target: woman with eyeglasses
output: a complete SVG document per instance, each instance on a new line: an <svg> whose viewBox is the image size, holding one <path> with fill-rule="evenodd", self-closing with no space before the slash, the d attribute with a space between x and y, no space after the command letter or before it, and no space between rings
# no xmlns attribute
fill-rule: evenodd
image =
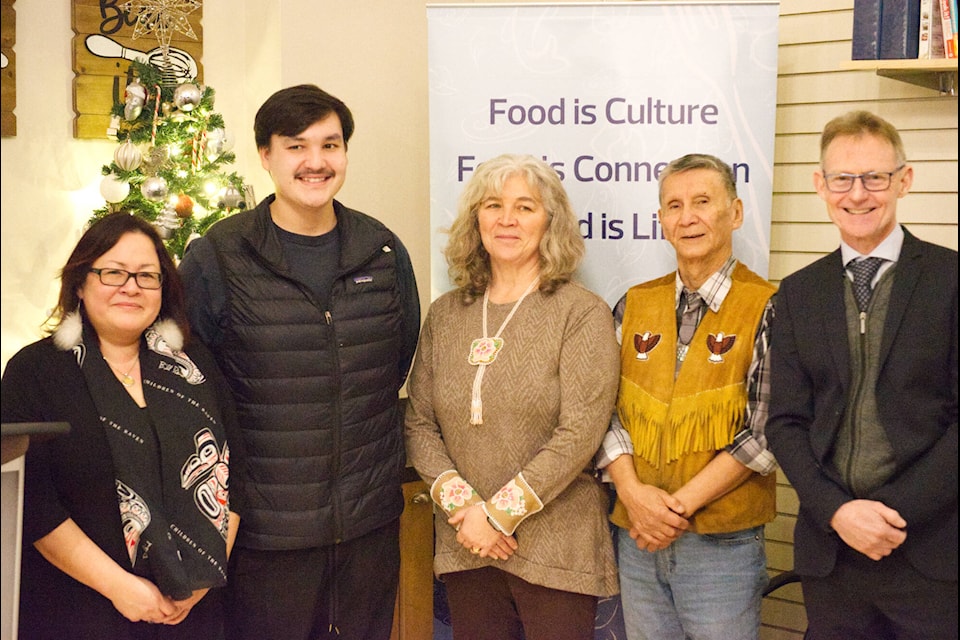
<svg viewBox="0 0 960 640"><path fill-rule="evenodd" d="M226 581L227 558L239 524L237 489L241 474L232 396L210 353L197 341L190 341L181 284L174 264L155 229L143 219L117 212L95 222L83 235L62 270L59 300L47 324L51 335L22 349L8 362L2 380L2 422L69 422L69 433L30 445L23 463L25 468L19 638L119 639L222 638L223 620L219 589Z"/></svg>

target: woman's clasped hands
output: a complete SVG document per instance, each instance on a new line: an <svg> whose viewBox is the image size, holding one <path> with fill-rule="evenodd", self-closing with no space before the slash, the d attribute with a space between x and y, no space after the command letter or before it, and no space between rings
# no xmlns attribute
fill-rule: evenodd
<svg viewBox="0 0 960 640"><path fill-rule="evenodd" d="M121 596L113 599L114 607L125 617L134 622L146 622L152 624L160 624L175 625L183 621L191 611L194 605L204 597L210 589L200 589L195 591L186 599L178 601L163 595L151 581L141 577L128 574L132 580L132 584L128 583L128 588L123 588Z"/></svg>
<svg viewBox="0 0 960 640"><path fill-rule="evenodd" d="M456 541L473 554L484 558L489 557L501 560L507 560L515 552L519 545L514 536L505 534L495 528L488 520L485 512L478 503L467 508L459 510L448 519L448 523L457 529Z"/></svg>

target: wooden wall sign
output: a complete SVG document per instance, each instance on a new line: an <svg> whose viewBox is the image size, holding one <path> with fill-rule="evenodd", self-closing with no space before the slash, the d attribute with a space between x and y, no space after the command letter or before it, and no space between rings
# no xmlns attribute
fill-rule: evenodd
<svg viewBox="0 0 960 640"><path fill-rule="evenodd" d="M0 0L0 48L2 55L2 69L0 69L0 101L2 105L0 112L0 134L4 137L11 137L16 135L16 117L14 111L16 104L16 57L14 51L14 46L16 42L16 22L15 11L13 7L14 0Z"/></svg>
<svg viewBox="0 0 960 640"><path fill-rule="evenodd" d="M130 5L149 8L150 15L170 18L163 11L174 11L179 23L166 31L170 40L168 73L170 82L193 80L202 83L202 39L200 2L165 0L72 0L74 92L74 138L106 138L114 103L123 103L125 88L132 79L131 60L139 60L161 68L162 54L156 20L146 24L137 21L137 11L130 11ZM180 7L189 6L188 10L180 11ZM192 32L196 39L189 37Z"/></svg>

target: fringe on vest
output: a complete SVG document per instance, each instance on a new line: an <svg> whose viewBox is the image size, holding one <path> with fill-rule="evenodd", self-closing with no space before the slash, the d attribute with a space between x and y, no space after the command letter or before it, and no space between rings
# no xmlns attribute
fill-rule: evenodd
<svg viewBox="0 0 960 640"><path fill-rule="evenodd" d="M731 444L744 418L744 385L740 383L706 391L690 396L674 398L671 406L657 399L628 380L621 379L620 419L626 425L635 447L635 454L656 468L674 461L689 453L720 450Z"/></svg>

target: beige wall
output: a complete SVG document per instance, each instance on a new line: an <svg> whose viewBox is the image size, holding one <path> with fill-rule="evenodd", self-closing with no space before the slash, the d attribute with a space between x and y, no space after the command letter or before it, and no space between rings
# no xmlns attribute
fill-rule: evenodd
<svg viewBox="0 0 960 640"><path fill-rule="evenodd" d="M350 147L350 173L340 198L349 205L376 215L397 232L411 251L426 309L429 271L428 99L425 1L417 0L206 0L204 7L204 79L217 90L217 108L237 137L235 169L254 185L258 198L273 190L256 157L251 130L254 111L270 93L291 83L314 82L342 98L356 114L357 130ZM920 237L957 249L957 102L955 98L864 71L848 70L853 0L782 0L781 5L778 97L770 275L776 281L836 247L838 238L811 186L811 175L817 163L817 133L828 119L853 107L875 110L899 127L916 173L914 191L899 207L901 221ZM3 364L18 348L39 337L39 326L57 297L55 277L92 209L99 205L100 166L111 161L115 143L72 139L70 3L17 1L18 137L2 139L2 270L2 344L0 350ZM798 502L786 482L780 488L780 518L768 528L770 566L775 570L792 567L792 528ZM797 638L804 621L797 590L788 590L788 598L765 604L765 639Z"/></svg>

